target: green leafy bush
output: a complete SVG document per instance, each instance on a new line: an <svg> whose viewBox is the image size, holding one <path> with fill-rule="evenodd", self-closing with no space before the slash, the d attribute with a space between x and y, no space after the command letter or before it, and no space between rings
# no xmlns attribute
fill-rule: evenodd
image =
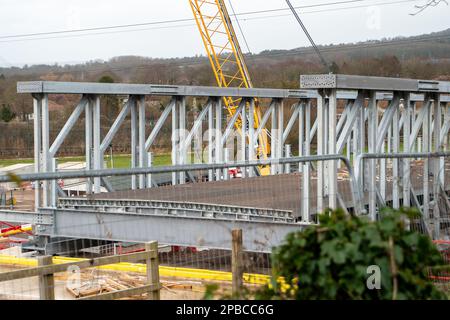
<svg viewBox="0 0 450 320"><path fill-rule="evenodd" d="M446 296L427 279L428 267L443 265L441 254L429 238L416 232L407 230L405 226L405 220L418 214L410 209L397 210L384 209L381 220L377 222L372 222L365 218L351 217L340 211L328 211L320 216L320 225L308 228L304 231L289 234L284 243L273 251L273 264L274 276L271 284L256 296L261 299L440 299ZM380 289L369 289L367 283L371 275L368 271L368 267L373 265L378 266L381 276ZM286 284L291 284L288 289L277 281L281 276Z"/></svg>

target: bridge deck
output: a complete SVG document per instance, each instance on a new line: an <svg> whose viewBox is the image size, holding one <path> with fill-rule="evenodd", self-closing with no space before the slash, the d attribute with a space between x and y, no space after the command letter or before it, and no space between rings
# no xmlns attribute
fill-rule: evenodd
<svg viewBox="0 0 450 320"><path fill-rule="evenodd" d="M174 201L241 206L246 207L266 208L292 211L295 216L300 216L302 199L302 173L297 173L239 179L234 179L226 181L204 182L154 188L106 193L93 197L100 199L128 199ZM353 207L353 202L347 170L339 170L338 179L338 191L347 207ZM423 161L415 161L411 169L411 182L413 187L418 195L422 194L423 184ZM317 202L317 177L312 173L310 184L310 206L313 213ZM388 167L386 171L387 188L386 193L386 200L390 201L392 192L392 168ZM446 181L450 180L450 162L446 166ZM364 192L364 203L368 205L368 193ZM429 177L430 191L432 191L433 176Z"/></svg>

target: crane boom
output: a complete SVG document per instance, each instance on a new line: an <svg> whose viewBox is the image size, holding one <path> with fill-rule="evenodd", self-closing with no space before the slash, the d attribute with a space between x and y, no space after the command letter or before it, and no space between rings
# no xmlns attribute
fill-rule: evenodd
<svg viewBox="0 0 450 320"><path fill-rule="evenodd" d="M240 45L233 27L231 19L223 0L189 0L190 5L198 28L214 73L217 83L219 87L228 87L249 88L253 87ZM265 160L270 152L266 130L262 130L258 138L257 156ZM233 97L226 97L224 103L231 117L233 116L239 105L240 99L233 99ZM261 111L257 102L255 104L254 127L258 128L261 118ZM235 126L240 133L241 131L243 120L239 117Z"/></svg>

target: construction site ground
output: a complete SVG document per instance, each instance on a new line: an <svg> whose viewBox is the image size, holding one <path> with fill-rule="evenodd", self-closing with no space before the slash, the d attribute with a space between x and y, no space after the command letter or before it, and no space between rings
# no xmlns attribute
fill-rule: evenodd
<svg viewBox="0 0 450 320"><path fill-rule="evenodd" d="M80 275L81 285L86 287L85 293L90 293L94 292L98 286L109 287L116 286L115 290L119 290L118 286L136 287L144 284L145 276L140 274L92 269L82 271ZM161 296L161 300L198 300L203 298L206 283L202 281L195 281L177 278L161 278L162 287ZM38 277L28 278L0 283L0 299L27 300L39 300ZM72 288L73 279L69 272L55 274L55 298L58 300L73 300L78 298L67 288ZM22 266L8 266L0 265L0 273L25 268ZM145 299L145 296L133 296L125 299ZM220 287L226 289L230 285L227 283L222 283ZM108 292L105 288L102 292Z"/></svg>

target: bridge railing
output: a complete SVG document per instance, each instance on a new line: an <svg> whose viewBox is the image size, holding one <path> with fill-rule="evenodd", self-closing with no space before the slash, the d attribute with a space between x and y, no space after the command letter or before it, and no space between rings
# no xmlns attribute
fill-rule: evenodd
<svg viewBox="0 0 450 320"><path fill-rule="evenodd" d="M401 207L415 207L421 212L422 220L414 227L436 239L444 239L450 235L450 230L448 225L450 208L448 183L446 183L450 177L450 152L408 153L362 154L356 158L356 178L363 193L363 201L365 208L372 219L376 219L379 213L379 209L386 206L392 207L397 209Z"/></svg>

